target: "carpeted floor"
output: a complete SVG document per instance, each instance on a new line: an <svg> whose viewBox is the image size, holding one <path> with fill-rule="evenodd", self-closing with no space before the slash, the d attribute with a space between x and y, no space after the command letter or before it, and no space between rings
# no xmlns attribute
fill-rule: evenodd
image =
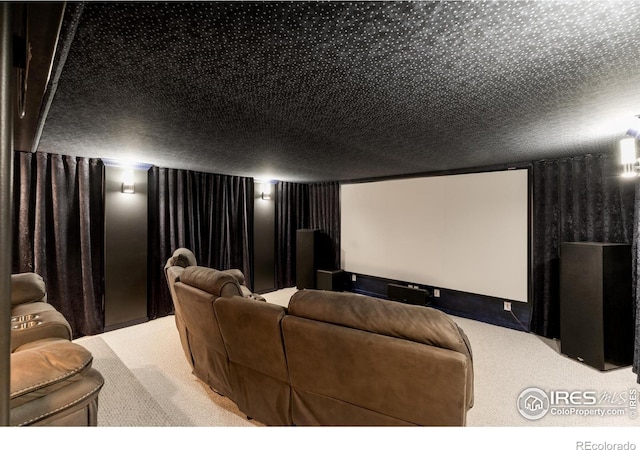
<svg viewBox="0 0 640 450"><path fill-rule="evenodd" d="M99 426L255 427L262 424L247 419L230 400L215 393L193 375L182 350L173 315L142 324L105 333L97 337L83 338L77 341L94 353L94 364L103 374L107 380L99 401ZM473 351L474 365L475 403L467 417L467 427L633 427L640 424L639 419L630 418L629 410L622 416L583 415L578 412L564 415L548 414L540 420L525 419L517 410L518 396L527 388L536 387L546 391L594 391L599 397L608 396L607 407L640 387L630 367L606 372L601 372L561 355L558 341L542 339L532 334L491 325L463 318L453 317L469 337ZM264 295L270 302L286 305L294 289Z"/></svg>
<svg viewBox="0 0 640 450"><path fill-rule="evenodd" d="M81 338L77 342L93 353L93 367L100 371L106 381L99 397L98 420L99 426L136 427L153 426L171 426L178 425L162 408L134 375L100 336Z"/></svg>
<svg viewBox="0 0 640 450"><path fill-rule="evenodd" d="M258 422L248 420L231 400L216 393L192 374L180 344L173 316L169 316L142 324L105 333L99 336L81 338L74 341L90 350L94 356L93 364L105 377L105 385L99 397L99 407L98 426L113 426L136 427L148 426L211 427L247 427L262 426Z"/></svg>

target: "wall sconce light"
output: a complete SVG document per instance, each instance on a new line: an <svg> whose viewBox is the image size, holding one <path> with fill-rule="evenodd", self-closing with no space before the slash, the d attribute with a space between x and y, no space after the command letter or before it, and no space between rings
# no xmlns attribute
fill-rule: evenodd
<svg viewBox="0 0 640 450"><path fill-rule="evenodd" d="M133 170L126 170L123 172L122 193L132 194L135 193L135 189L134 176Z"/></svg>
<svg viewBox="0 0 640 450"><path fill-rule="evenodd" d="M270 200L271 198L271 183L265 182L266 183L262 183L262 190L260 198L263 200Z"/></svg>
<svg viewBox="0 0 640 450"><path fill-rule="evenodd" d="M640 175L640 159L637 158L636 153L636 138L631 137L623 139L619 142L621 158L621 164L624 166L623 177L636 177Z"/></svg>

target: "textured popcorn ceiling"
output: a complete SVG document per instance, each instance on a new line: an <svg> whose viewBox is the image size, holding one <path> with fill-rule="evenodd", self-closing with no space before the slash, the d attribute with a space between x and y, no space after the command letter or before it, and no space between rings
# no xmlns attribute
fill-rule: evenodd
<svg viewBox="0 0 640 450"><path fill-rule="evenodd" d="M38 151L140 161L168 167L295 181L343 180L476 167L590 153L612 152L640 108L640 1L480 1L474 2L314 2L86 3L43 132Z"/></svg>

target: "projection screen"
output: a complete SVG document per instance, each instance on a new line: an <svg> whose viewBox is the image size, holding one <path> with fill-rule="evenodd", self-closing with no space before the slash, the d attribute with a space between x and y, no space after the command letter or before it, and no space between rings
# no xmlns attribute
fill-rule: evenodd
<svg viewBox="0 0 640 450"><path fill-rule="evenodd" d="M344 271L523 302L528 300L528 221L528 171L524 169L454 175L400 179L341 185L341 265Z"/></svg>

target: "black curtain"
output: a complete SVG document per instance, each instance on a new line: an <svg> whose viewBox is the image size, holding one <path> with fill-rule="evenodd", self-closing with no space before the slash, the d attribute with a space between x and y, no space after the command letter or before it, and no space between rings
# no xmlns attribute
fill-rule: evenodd
<svg viewBox="0 0 640 450"><path fill-rule="evenodd" d="M632 371L637 375L637 382L640 383L640 243L640 184L636 179L635 186L634 219L633 240L632 251L633 273L633 280L634 314L634 331L635 335Z"/></svg>
<svg viewBox="0 0 640 450"><path fill-rule="evenodd" d="M340 261L340 186L338 182L316 183L309 184L286 182L277 182L276 190L276 289L295 286L296 248L296 230L309 228L318 229L328 238L330 247L329 252L333 255L334 267L339 267Z"/></svg>
<svg viewBox="0 0 640 450"><path fill-rule="evenodd" d="M531 330L539 335L552 338L559 338L559 247L562 242L587 241L631 244L634 224L634 185L619 177L619 165L615 158L605 155L589 155L564 159L533 162L533 293Z"/></svg>
<svg viewBox="0 0 640 450"><path fill-rule="evenodd" d="M288 182L277 182L276 187L276 216L275 220L276 236L276 252L275 256L276 289L295 286L296 249L296 230L309 227L308 185L304 184Z"/></svg>
<svg viewBox="0 0 640 450"><path fill-rule="evenodd" d="M310 228L318 229L328 237L328 245L331 246L327 250L332 260L332 264L334 268L340 268L340 185L336 182L329 182L325 183L317 183L309 185L309 224Z"/></svg>
<svg viewBox="0 0 640 450"><path fill-rule="evenodd" d="M222 270L232 268L240 269L244 273L248 286L252 289L253 245L253 179L241 177L153 167L149 171L149 296L148 313L150 319L165 316L174 311L163 270L165 263L176 248L185 247L193 251L199 265Z"/></svg>
<svg viewBox="0 0 640 450"><path fill-rule="evenodd" d="M61 312L70 323L75 337L98 334L104 330L103 291L102 283L104 246L103 165L100 160L42 153L16 152L14 172L13 272L36 272L44 278L49 302Z"/></svg>

